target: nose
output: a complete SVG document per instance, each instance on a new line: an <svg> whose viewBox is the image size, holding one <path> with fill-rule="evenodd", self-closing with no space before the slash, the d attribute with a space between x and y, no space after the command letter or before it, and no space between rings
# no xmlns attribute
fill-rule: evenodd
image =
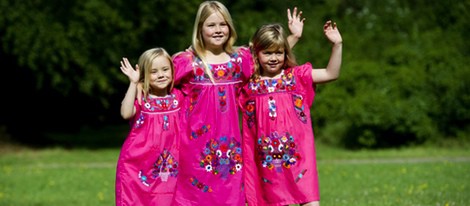
<svg viewBox="0 0 470 206"><path fill-rule="evenodd" d="M269 61L273 61L271 62L277 61L277 56L275 54L271 54L269 57Z"/></svg>
<svg viewBox="0 0 470 206"><path fill-rule="evenodd" d="M162 71L158 71L157 74L157 78L163 78L164 76Z"/></svg>
<svg viewBox="0 0 470 206"><path fill-rule="evenodd" d="M216 33L220 33L222 30L220 25L216 25L215 31Z"/></svg>

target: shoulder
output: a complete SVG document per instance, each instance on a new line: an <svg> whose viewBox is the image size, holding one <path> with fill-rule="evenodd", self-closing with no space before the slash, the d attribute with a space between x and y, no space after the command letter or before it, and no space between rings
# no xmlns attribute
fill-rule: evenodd
<svg viewBox="0 0 470 206"><path fill-rule="evenodd" d="M240 55L251 55L250 48L246 46L239 46L234 48L235 53L238 53Z"/></svg>
<svg viewBox="0 0 470 206"><path fill-rule="evenodd" d="M175 60L176 59L180 60L185 59L192 59L194 55L192 51L181 51L176 53L171 57Z"/></svg>

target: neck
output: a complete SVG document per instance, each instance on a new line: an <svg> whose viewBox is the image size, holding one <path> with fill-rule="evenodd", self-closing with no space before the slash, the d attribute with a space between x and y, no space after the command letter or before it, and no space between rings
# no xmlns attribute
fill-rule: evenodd
<svg viewBox="0 0 470 206"><path fill-rule="evenodd" d="M155 91L155 92L153 91L149 93L151 95L160 97L164 97L168 95L168 92L166 90L162 90L160 91Z"/></svg>
<svg viewBox="0 0 470 206"><path fill-rule="evenodd" d="M210 63L222 63L226 62L230 60L230 58L229 54L224 51L223 49L211 50L210 51L209 49L205 51L205 57L209 64Z"/></svg>

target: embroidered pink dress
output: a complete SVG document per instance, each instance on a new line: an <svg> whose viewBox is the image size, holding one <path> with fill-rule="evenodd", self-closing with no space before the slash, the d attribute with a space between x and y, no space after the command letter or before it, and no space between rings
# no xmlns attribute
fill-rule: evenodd
<svg viewBox="0 0 470 206"><path fill-rule="evenodd" d="M131 122L131 130L122 147L117 165L115 190L116 200L116 205L120 206L153 205L171 205L175 189L177 177L180 171L179 166L179 148L181 131L180 108L184 97L180 91L173 89L173 94L163 97L149 97L147 102L142 101L142 107L135 101L136 112L135 116Z"/></svg>
<svg viewBox="0 0 470 206"><path fill-rule="evenodd" d="M310 108L313 104L315 92L311 74L312 66L308 63L292 68L283 70L281 78L275 79L264 79L252 80L243 87L241 101L243 108L243 130L245 170L245 187L248 205L283 205L304 203L319 200L318 176L316 166L316 157L314 143L314 137L310 115Z"/></svg>
<svg viewBox="0 0 470 206"><path fill-rule="evenodd" d="M173 59L176 70L176 78L175 85L179 86L186 96L185 119L187 127L186 135L182 138L181 149L180 174L178 178L177 189L175 196L175 202L179 205L201 205L205 206L238 205L245 205L244 193L242 185L242 171L243 165L241 136L239 124L239 117L237 96L242 80L249 78L252 62L249 50L241 47L238 52L231 55L230 61L222 64L213 64L209 65L216 83L212 83L207 75L205 75L201 60L191 52L184 52L177 55Z"/></svg>

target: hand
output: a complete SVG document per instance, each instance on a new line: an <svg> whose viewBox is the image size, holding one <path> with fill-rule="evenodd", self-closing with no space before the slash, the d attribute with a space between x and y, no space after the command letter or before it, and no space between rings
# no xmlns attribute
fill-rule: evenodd
<svg viewBox="0 0 470 206"><path fill-rule="evenodd" d="M331 43L336 44L341 44L342 42L342 38L340 33L336 25L336 22L331 22L333 21L329 20L324 24L323 30L325 35Z"/></svg>
<svg viewBox="0 0 470 206"><path fill-rule="evenodd" d="M292 14L291 16L291 12L289 8L287 9L288 25L290 31L292 35L294 35L296 38L300 38L302 34L305 18L301 18L302 12L303 11L299 11L297 14L297 7L294 7L294 9Z"/></svg>
<svg viewBox="0 0 470 206"><path fill-rule="evenodd" d="M129 78L130 82L138 84L140 76L139 67L137 64L135 71L134 69L129 62L127 58L124 57L122 61L120 62L121 64L120 70Z"/></svg>

